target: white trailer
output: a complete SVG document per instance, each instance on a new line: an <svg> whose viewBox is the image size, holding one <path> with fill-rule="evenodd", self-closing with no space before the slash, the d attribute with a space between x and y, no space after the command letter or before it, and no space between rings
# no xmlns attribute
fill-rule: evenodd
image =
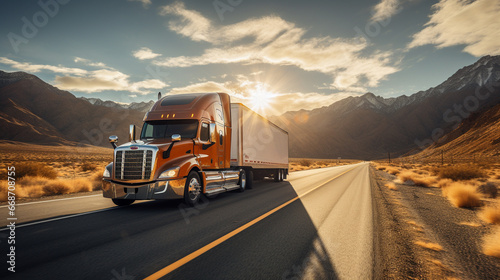
<svg viewBox="0 0 500 280"><path fill-rule="evenodd" d="M253 179L259 180L265 177L273 177L275 181L282 181L288 174L288 133L284 130L240 103L231 103L231 123L232 127L231 144L231 167L240 167L246 170L250 180Z"/></svg>

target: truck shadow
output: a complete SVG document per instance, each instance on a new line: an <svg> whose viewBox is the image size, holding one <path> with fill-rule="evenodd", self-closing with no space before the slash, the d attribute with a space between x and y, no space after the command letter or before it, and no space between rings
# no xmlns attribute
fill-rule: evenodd
<svg viewBox="0 0 500 280"><path fill-rule="evenodd" d="M298 196L290 182L257 181L252 190L247 190L243 193L233 192L224 193L204 201L199 205L189 208L181 201L154 201L138 203L123 207L117 207L109 211L99 212L26 227L18 230L26 229L22 243L18 248L19 252L31 252L18 262L23 265L18 270L32 268L70 256L85 256L86 266L90 265L95 269L90 272L87 267L79 267L86 272L78 275L78 269L68 270L68 277L79 280L79 275L97 278L107 275L112 268L127 266L127 274L141 278L146 277L175 261L221 237L294 198ZM338 275L316 228L302 202L298 199L253 225L168 275L169 279L195 279L201 275L206 279L294 279L306 277L312 279L337 279ZM123 259L117 264L111 261L118 252L108 249L111 243L117 251L122 242L129 256L149 256L163 261ZM46 247L50 246L51 250L47 252Z"/></svg>

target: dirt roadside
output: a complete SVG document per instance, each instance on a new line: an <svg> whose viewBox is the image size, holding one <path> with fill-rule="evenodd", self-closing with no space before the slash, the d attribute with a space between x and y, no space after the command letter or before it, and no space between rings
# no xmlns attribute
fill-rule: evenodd
<svg viewBox="0 0 500 280"><path fill-rule="evenodd" d="M395 189L388 188L385 184L394 180L396 176L371 168L375 229L375 257L376 279L500 279L500 260L481 253L481 237L488 231L488 227L482 222L472 210L454 208L441 194L439 188L429 188L397 184Z"/></svg>

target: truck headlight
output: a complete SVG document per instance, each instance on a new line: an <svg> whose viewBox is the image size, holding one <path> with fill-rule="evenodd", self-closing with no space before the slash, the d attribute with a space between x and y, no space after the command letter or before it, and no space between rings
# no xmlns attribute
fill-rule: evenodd
<svg viewBox="0 0 500 280"><path fill-rule="evenodd" d="M165 179L177 177L179 172L180 167L176 167L167 170L161 173L159 177L157 178L161 179Z"/></svg>
<svg viewBox="0 0 500 280"><path fill-rule="evenodd" d="M106 178L110 178L111 176L111 175L107 168L105 168L103 173L103 177Z"/></svg>
<svg viewBox="0 0 500 280"><path fill-rule="evenodd" d="M104 179L105 178L110 178L111 176L111 172L109 171L111 171L113 166L113 162L109 163L105 168L103 174Z"/></svg>

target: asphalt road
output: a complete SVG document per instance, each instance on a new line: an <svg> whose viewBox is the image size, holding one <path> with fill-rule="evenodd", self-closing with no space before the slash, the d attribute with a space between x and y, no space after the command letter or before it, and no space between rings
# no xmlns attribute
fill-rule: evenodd
<svg viewBox="0 0 500 280"><path fill-rule="evenodd" d="M177 201L156 201L136 203L126 207L116 207L107 199L97 196L91 196L18 205L16 210L17 226L15 233L15 273L9 272L6 258L9 251L7 240L10 231L5 227L8 209L0 206L0 218L3 226L0 230L1 264L0 279L129 279L258 279L368 279L373 277L373 223L372 202L368 162L354 165L295 172L286 181L278 183L267 181L256 182L254 188L243 193L231 192L206 200L195 208L188 208Z"/></svg>

